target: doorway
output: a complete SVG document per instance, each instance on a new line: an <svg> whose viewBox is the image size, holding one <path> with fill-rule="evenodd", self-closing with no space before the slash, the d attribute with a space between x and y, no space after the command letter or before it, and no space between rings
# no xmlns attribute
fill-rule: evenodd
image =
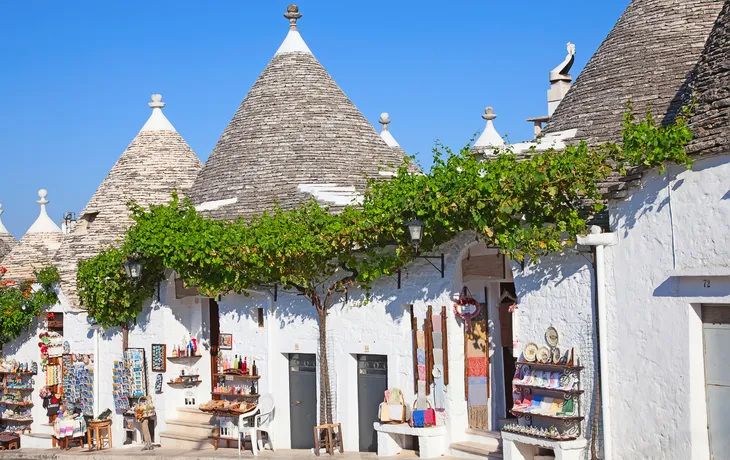
<svg viewBox="0 0 730 460"><path fill-rule="evenodd" d="M730 451L730 358L727 353L730 348L730 305L702 305L702 312L706 389L708 420L708 427L711 458L715 460L727 459Z"/></svg>
<svg viewBox="0 0 730 460"><path fill-rule="evenodd" d="M505 418L517 418L510 412L514 405L514 398L512 390L512 382L517 360L514 356L513 349L513 314L509 309L518 302L514 283L500 283L499 320L501 348L501 358L504 371L503 373L505 396Z"/></svg>
<svg viewBox="0 0 730 460"><path fill-rule="evenodd" d="M359 436L359 452L377 452L377 435L372 424L378 420L378 413L379 405L384 401L384 392L388 389L387 378L387 356L379 355L357 355L358 367L358 414Z"/></svg>
<svg viewBox="0 0 730 460"><path fill-rule="evenodd" d="M317 406L316 365L316 354L289 354L289 381L290 413L291 449L310 449L314 448L313 428L316 424Z"/></svg>

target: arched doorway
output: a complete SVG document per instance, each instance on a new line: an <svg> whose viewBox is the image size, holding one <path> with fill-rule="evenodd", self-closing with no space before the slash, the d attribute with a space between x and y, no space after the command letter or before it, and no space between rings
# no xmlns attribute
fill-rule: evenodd
<svg viewBox="0 0 730 460"><path fill-rule="evenodd" d="M471 322L471 327L464 330L464 379L469 429L479 431L498 431L504 419L513 418L510 412L513 402L511 382L514 374L513 327L512 307L517 301L509 260L495 248L489 248L484 243L474 242L463 250L455 271L454 290L471 296L480 303L480 312Z"/></svg>

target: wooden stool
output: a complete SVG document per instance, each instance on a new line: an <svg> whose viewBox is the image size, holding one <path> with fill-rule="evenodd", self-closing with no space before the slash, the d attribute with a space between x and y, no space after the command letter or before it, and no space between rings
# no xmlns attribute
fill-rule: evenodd
<svg viewBox="0 0 730 460"><path fill-rule="evenodd" d="M84 436L78 437L67 437L57 438L54 436L55 443L59 446L61 450L70 450L70 443L74 443L79 444L83 449L84 445Z"/></svg>
<svg viewBox="0 0 730 460"><path fill-rule="evenodd" d="M339 452L343 454L344 450L341 432L341 424L338 423L334 424L327 424L319 425L314 427L315 455L320 456L320 439L323 430L326 430L326 435L324 439L325 444L325 448L329 455L334 455L335 444L339 446ZM333 432L336 427L336 439Z"/></svg>
<svg viewBox="0 0 730 460"><path fill-rule="evenodd" d="M4 434L0 436L0 451L11 450L16 450L20 448L20 437L16 435Z"/></svg>
<svg viewBox="0 0 730 460"><path fill-rule="evenodd" d="M88 451L97 450L103 450L105 444L106 442L106 448L112 448L111 420L105 420L107 421L95 422L89 422L87 428L87 435Z"/></svg>

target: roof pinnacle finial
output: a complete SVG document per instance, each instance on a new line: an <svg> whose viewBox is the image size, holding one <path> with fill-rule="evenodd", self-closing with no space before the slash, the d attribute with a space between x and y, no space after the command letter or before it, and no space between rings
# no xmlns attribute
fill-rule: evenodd
<svg viewBox="0 0 730 460"><path fill-rule="evenodd" d="M4 226L1 219L0 220L0 234L8 234L9 232ZM2 204L0 204L0 217L1 217L4 211L2 208Z"/></svg>
<svg viewBox="0 0 730 460"><path fill-rule="evenodd" d="M45 205L49 203L50 201L46 199L48 192L44 189L40 189L38 192L38 196L41 198L36 202L41 205L42 208L45 208Z"/></svg>
<svg viewBox="0 0 730 460"><path fill-rule="evenodd" d="M299 7L295 4L289 4L287 8L287 13L284 14L284 17L288 19L290 23L290 30L295 31L297 30L297 20L301 18L302 14L299 13Z"/></svg>
<svg viewBox="0 0 730 460"><path fill-rule="evenodd" d="M392 123L391 122L389 118L389 114L387 112L383 112L379 121L379 122L382 126L382 131L388 131L388 124Z"/></svg>
<svg viewBox="0 0 730 460"><path fill-rule="evenodd" d="M493 113L495 112L494 111L492 107L485 107L485 112L482 116L482 118L488 121L492 121L492 120L496 119L497 115Z"/></svg>
<svg viewBox="0 0 730 460"><path fill-rule="evenodd" d="M153 109L159 108L160 109L164 108L166 104L162 102L162 95L160 94L155 94L151 95L151 97L152 102L148 103L148 106Z"/></svg>

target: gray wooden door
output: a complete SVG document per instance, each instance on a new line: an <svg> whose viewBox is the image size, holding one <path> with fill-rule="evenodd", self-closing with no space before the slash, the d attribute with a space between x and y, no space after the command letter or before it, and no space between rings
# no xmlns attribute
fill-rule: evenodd
<svg viewBox="0 0 730 460"><path fill-rule="evenodd" d="M708 426L710 442L711 460L730 460L730 306L716 305L703 305L702 310L705 357L705 367L708 420Z"/></svg>
<svg viewBox="0 0 730 460"><path fill-rule="evenodd" d="M387 389L387 356L377 355L358 355L358 414L359 436L359 452L377 452L377 436L372 424L378 420L379 405L383 402L384 393Z"/></svg>
<svg viewBox="0 0 730 460"><path fill-rule="evenodd" d="M289 359L289 385L290 409L291 449L309 449L314 448L314 439L313 428L316 424L317 416L316 369L316 356L312 354L290 354Z"/></svg>

